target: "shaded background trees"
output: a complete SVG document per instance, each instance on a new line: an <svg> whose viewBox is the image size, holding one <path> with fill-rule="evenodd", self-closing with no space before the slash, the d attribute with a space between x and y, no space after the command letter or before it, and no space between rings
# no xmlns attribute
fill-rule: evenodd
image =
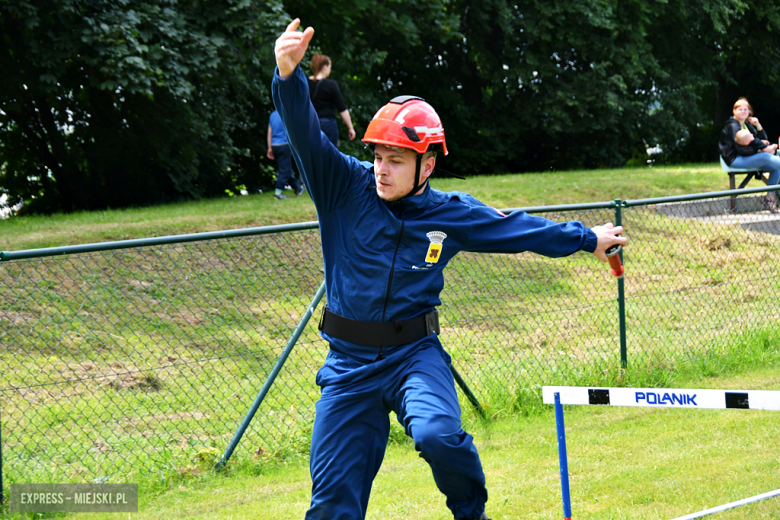
<svg viewBox="0 0 780 520"><path fill-rule="evenodd" d="M239 184L258 185L263 181L259 163L265 152L266 108L270 105L269 86L273 66L272 43L284 26L282 3L229 1L211 2L72 0L0 1L2 36L0 96L0 158L3 168L0 184L12 203L23 199L31 211L97 209L217 195Z"/></svg>
<svg viewBox="0 0 780 520"><path fill-rule="evenodd" d="M328 54L334 61L332 78L339 82L360 135L377 108L394 95L414 93L435 105L444 121L451 155L443 162L445 168L470 175L492 173L615 166L646 161L646 148L660 144L666 161L717 160L717 136L737 96L748 96L771 137L780 133L779 99L780 57L780 6L750 7L737 0L546 2L532 0L518 4L501 0L440 0L375 3L364 0L250 0L109 2L105 0L0 0L0 67L0 190L11 204L24 200L26 211L66 211L147 204L180 199L219 196L242 185L251 191L271 184L274 166L264 158L267 117L273 108L268 92L274 65L273 42L293 14L316 29L312 50ZM358 140L342 144L343 151L367 157Z"/></svg>

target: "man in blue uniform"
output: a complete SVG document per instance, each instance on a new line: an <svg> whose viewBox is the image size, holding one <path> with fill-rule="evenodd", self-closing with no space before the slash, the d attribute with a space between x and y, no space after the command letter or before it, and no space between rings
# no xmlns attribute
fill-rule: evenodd
<svg viewBox="0 0 780 520"><path fill-rule="evenodd" d="M300 22L296 18L276 42L277 69L272 86L273 100L284 124L294 156L318 212L326 277L327 306L319 326L331 349L316 379L321 389L312 436L310 467L313 484L308 520L356 520L365 518L371 487L383 459L389 432L389 412L393 410L423 459L430 465L435 481L455 519L484 520L488 496L482 466L471 436L461 429L459 404L449 366L450 358L439 341L437 308L443 284L443 268L458 251L512 253L530 251L551 257L565 256L584 249L606 262L605 249L615 244L626 244L621 228L610 224L589 229L579 222L557 223L517 211L507 217L464 193L445 193L432 189L427 182L436 164L436 153L448 154L441 121L431 106L419 98L408 96L396 98L378 111L362 139L374 149L374 165L340 153L320 130L319 120L309 100L307 80L299 65L315 31L297 31Z"/></svg>

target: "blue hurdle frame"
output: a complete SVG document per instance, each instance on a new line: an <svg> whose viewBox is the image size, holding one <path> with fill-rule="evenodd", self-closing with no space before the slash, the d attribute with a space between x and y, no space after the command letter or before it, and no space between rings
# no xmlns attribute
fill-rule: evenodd
<svg viewBox="0 0 780 520"><path fill-rule="evenodd" d="M555 407L556 425L558 444L559 459L563 506L564 520L571 520L572 515L571 508L568 468L563 409L560 399L560 394L555 391Z"/></svg>

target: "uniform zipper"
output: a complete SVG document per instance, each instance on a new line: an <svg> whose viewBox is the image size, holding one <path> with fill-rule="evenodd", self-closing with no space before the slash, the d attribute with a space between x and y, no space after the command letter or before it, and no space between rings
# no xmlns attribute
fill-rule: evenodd
<svg viewBox="0 0 780 520"><path fill-rule="evenodd" d="M401 227L399 232L391 265L386 294L381 321L385 322L387 307L388 307L394 272L394 268L405 226L405 222L401 219ZM380 347L380 351L377 360L383 359L383 347ZM403 213L399 211L399 219Z"/></svg>

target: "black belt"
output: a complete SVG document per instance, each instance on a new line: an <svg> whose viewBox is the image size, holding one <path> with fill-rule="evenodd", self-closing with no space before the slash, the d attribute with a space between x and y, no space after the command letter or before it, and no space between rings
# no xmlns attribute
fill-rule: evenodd
<svg viewBox="0 0 780 520"><path fill-rule="evenodd" d="M388 322L367 322L350 319L334 313L325 306L319 324L319 330L338 339L361 345L378 347L402 345L414 342L434 333L438 335L440 331L437 310L411 319Z"/></svg>

